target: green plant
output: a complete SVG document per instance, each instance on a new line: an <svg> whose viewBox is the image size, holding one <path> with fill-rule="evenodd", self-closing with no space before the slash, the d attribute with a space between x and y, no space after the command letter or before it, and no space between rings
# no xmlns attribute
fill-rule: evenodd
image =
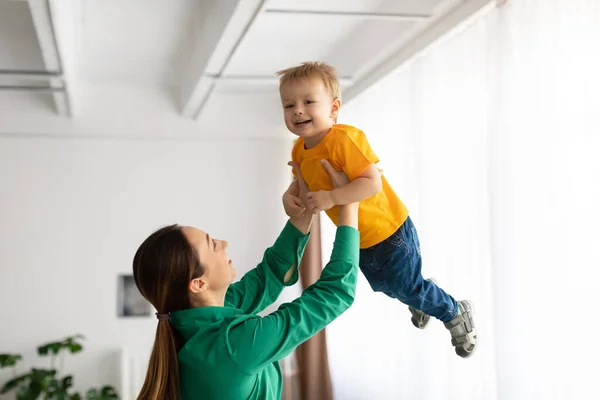
<svg viewBox="0 0 600 400"><path fill-rule="evenodd" d="M13 367L13 378L4 384L0 390L0 395L16 390L17 400L34 400L38 399L49 400L81 400L85 399L78 392L70 393L73 383L73 376L69 375L60 378L60 371L64 366L64 357L67 352L74 354L83 351L83 345L79 342L85 338L81 335L74 335L59 341L45 344L37 348L39 356L50 356L50 369L44 369L32 368L28 373L18 376L16 372L16 363L23 358L18 354L0 354L0 368ZM85 400L108 400L119 399L113 387L105 386L99 390L94 388L87 390ZM57 369L56 362L58 358L60 365L60 370Z"/></svg>

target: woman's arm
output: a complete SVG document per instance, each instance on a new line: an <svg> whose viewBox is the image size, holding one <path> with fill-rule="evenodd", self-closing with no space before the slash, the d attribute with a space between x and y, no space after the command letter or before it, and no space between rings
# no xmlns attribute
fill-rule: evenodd
<svg viewBox="0 0 600 400"><path fill-rule="evenodd" d="M298 280L297 267L304 252L309 236L298 230L291 222L287 223L272 247L268 248L264 253L262 261L256 267L245 274L240 281L230 285L227 291L225 299L225 305L241 309L245 314L254 314L261 311L276 300L285 286L293 285Z"/></svg>
<svg viewBox="0 0 600 400"><path fill-rule="evenodd" d="M306 211L303 215L296 217L291 217L273 246L266 250L262 261L257 267L245 274L240 281L231 285L227 291L225 301L227 305L239 308L245 313L255 314L261 311L277 299L285 286L293 285L298 279L297 269L308 241L308 235L314 217L312 213ZM308 188L299 174L300 196L306 196Z"/></svg>
<svg viewBox="0 0 600 400"><path fill-rule="evenodd" d="M319 280L304 291L301 297L290 303L283 304L277 311L263 318L256 316L243 316L234 321L228 330L226 341L227 341L232 359L240 368L248 373L253 373L267 365L288 355L299 345L318 332L349 308L354 300L359 259L359 234L357 230L358 214L358 203L354 203L339 207L339 224L330 261L324 269Z"/></svg>

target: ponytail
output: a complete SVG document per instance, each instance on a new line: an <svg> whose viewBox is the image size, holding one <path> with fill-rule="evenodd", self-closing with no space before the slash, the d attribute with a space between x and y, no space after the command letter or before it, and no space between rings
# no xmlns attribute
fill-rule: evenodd
<svg viewBox="0 0 600 400"><path fill-rule="evenodd" d="M177 331L170 325L170 312L192 308L191 300L188 291L188 285L191 279L202 276L204 271L196 250L190 243L179 225L170 225L155 231L138 248L133 261L133 273L135 282L140 292L156 309L163 312L156 313L158 320L155 339L144 383L136 400L179 400L180 391L179 384L178 351L183 343Z"/></svg>
<svg viewBox="0 0 600 400"><path fill-rule="evenodd" d="M158 323L155 340L149 362L147 374L142 389L136 400L179 400L179 373L175 333L168 320L160 320Z"/></svg>

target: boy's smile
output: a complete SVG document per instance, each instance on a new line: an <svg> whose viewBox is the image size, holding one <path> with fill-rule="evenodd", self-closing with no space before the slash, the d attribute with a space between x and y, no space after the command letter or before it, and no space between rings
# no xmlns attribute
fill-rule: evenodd
<svg viewBox="0 0 600 400"><path fill-rule="evenodd" d="M300 129L310 126L308 125L312 123L312 120L310 119L302 119L294 121L294 125L298 128Z"/></svg>

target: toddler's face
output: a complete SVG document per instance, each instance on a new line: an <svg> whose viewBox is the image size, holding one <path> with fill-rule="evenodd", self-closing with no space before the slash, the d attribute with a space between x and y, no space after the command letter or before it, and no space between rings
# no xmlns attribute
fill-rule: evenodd
<svg viewBox="0 0 600 400"><path fill-rule="evenodd" d="M284 117L287 128L293 133L300 137L304 138L307 145L316 145L320 140L332 127L340 105L340 101L336 99L334 100L326 88L322 80L315 78L305 78L297 81L286 84L280 88L281 99L284 110Z"/></svg>

